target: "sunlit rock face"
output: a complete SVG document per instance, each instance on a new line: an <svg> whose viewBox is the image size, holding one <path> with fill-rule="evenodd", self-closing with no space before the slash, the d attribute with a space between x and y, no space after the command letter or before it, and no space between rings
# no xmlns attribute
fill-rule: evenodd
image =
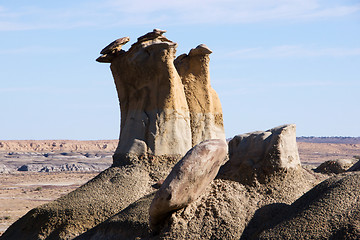
<svg viewBox="0 0 360 240"><path fill-rule="evenodd" d="M190 115L192 142L193 146L199 143L205 139L225 139L222 111L220 100L217 94L210 84L210 75L209 66L210 60L209 56L212 52L206 45L202 44L193 49L190 50L189 54L183 54L176 58L175 63L176 68L182 80L184 86L185 94L190 111Z"/></svg>
<svg viewBox="0 0 360 240"><path fill-rule="evenodd" d="M110 67L114 78L120 104L121 116L121 123L119 143L114 158L126 154L180 155L184 154L193 146L202 141L209 139L225 139L220 101L216 93L210 86L209 69L209 55L212 51L204 45L200 45L196 48L191 50L188 55L184 54L175 59L177 44L163 36L164 30L155 29L137 40L127 52L120 48L130 40L127 36L116 40L103 49L97 61L111 63Z"/></svg>

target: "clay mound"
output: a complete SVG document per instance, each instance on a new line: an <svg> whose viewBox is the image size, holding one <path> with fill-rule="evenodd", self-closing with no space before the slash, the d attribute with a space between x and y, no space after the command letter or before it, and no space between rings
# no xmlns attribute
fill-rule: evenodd
<svg viewBox="0 0 360 240"><path fill-rule="evenodd" d="M167 225L162 231L160 235L160 239L240 239L246 226L249 222L257 209L270 204L290 204L313 186L314 181L313 177L306 172L301 170L291 170L286 173L280 173L272 176L271 180L263 184L257 183L252 186L242 184L238 182L224 179L217 179L210 185L206 194L199 200L190 205L186 208L173 214L169 220Z"/></svg>
<svg viewBox="0 0 360 240"><path fill-rule="evenodd" d="M360 173L348 173L335 176L323 182L315 187L287 208L283 207L279 214L264 226L257 226L257 232L243 239L336 239L359 239L360 233L360 207L359 203L360 189Z"/></svg>
<svg viewBox="0 0 360 240"><path fill-rule="evenodd" d="M355 164L356 160L357 159L338 159L336 160L329 160L323 163L317 167L314 171L319 173L332 174L337 174L342 173L346 171Z"/></svg>
<svg viewBox="0 0 360 240"><path fill-rule="evenodd" d="M149 218L149 208L152 200L153 200L155 193L147 195L135 202L128 206L128 207L92 229L74 239L78 240L113 239L150 239L152 236L149 226L148 222Z"/></svg>
<svg viewBox="0 0 360 240"><path fill-rule="evenodd" d="M154 235L151 231L148 223L149 217L148 209L155 194L150 194L135 202L125 209L89 231L75 239L174 239L239 239L248 223L251 219L256 210L260 207L275 203L282 205L290 204L308 190L314 186L314 178L305 171L299 170L294 170L286 173L280 173L272 177L271 180L264 184L257 183L253 186L245 185L239 182L223 179L215 179L208 187L203 195L197 200L190 204L185 208L173 213L167 220L159 235Z"/></svg>
<svg viewBox="0 0 360 240"><path fill-rule="evenodd" d="M134 156L129 156L125 159L123 159L122 166L112 167L104 171L87 183L74 191L52 202L33 209L8 228L6 232L2 235L1 239L70 239L82 233L107 219L111 216L119 212L130 204L147 194L155 190L152 185L161 179L164 179L170 171L172 166L178 161L178 158L172 157L173 158L145 156L140 157Z"/></svg>

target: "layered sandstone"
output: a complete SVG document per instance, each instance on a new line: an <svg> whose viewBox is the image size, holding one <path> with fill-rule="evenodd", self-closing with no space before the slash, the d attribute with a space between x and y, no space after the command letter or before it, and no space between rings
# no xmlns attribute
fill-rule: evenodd
<svg viewBox="0 0 360 240"><path fill-rule="evenodd" d="M155 155L176 154L184 154L191 146L191 137L189 111L180 77L177 73L173 63L175 56L175 49L177 44L162 36L163 32L155 30L153 32L138 38L138 40L128 51L118 55L111 61L111 69L115 82L121 109L121 128L119 144L115 154L124 154L128 153L141 154L150 153Z"/></svg>
<svg viewBox="0 0 360 240"><path fill-rule="evenodd" d="M137 40L127 52L121 49L123 45L129 41L128 37L121 38L113 42L101 51L102 55L96 60L100 62L111 62L110 67L114 78L120 104L121 116L121 126L119 144L114 156L115 160L125 154L184 155L191 147L204 140L218 138L225 140L221 106L216 93L210 86L209 67L209 55L212 51L202 44L190 51L189 55L182 55L175 60L175 56L177 44L163 36L164 30L155 29Z"/></svg>
<svg viewBox="0 0 360 240"><path fill-rule="evenodd" d="M210 58L209 56L212 52L206 45L202 44L193 49L190 50L189 54L183 54L176 58L175 65L183 83L186 97L190 112L192 143L193 146L206 139L225 139L223 123L222 109L219 97L210 84L210 73L209 68Z"/></svg>

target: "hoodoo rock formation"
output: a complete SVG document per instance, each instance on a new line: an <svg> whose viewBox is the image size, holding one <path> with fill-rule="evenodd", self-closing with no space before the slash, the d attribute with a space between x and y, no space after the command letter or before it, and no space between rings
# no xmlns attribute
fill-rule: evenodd
<svg viewBox="0 0 360 240"><path fill-rule="evenodd" d="M329 179L318 185L323 175L301 167L296 140L295 125L285 125L265 131L254 132L235 136L226 146L223 125L221 105L217 95L210 85L209 70L209 55L212 51L203 44L175 59L176 44L163 36L164 30L155 29L137 40L127 51L121 49L130 39L126 37L116 40L103 49L97 61L109 63L114 78L120 104L121 116L120 139L113 158L113 165L79 188L60 198L31 210L7 229L0 240L23 239L87 239L230 239L360 239L360 209L359 205L360 183L360 173L354 171L360 170L360 161L344 173ZM5 171L0 165L0 171Z"/></svg>
<svg viewBox="0 0 360 240"><path fill-rule="evenodd" d="M102 56L96 60L100 62L111 62L110 66L115 82L120 104L121 120L119 145L114 156L115 160L125 154L184 155L191 147L204 140L218 138L225 140L221 106L217 95L210 85L209 72L209 56L210 50L202 44L190 51L189 55L182 55L176 60L177 66L176 69L174 63L177 44L162 36L166 31L156 29L139 38L127 51L121 50L122 45L129 41L128 37L121 38L113 42L101 51Z"/></svg>
<svg viewBox="0 0 360 240"><path fill-rule="evenodd" d="M190 50L189 54L183 54L176 58L174 63L183 83L186 97L190 112L192 143L193 146L206 139L225 139L223 123L222 108L217 94L210 84L209 64L210 60L209 56L212 52L206 45L202 44L193 49Z"/></svg>

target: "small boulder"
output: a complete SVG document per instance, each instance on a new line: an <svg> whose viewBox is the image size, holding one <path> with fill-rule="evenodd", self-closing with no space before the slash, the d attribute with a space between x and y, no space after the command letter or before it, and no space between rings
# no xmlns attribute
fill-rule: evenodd
<svg viewBox="0 0 360 240"><path fill-rule="evenodd" d="M192 148L174 167L156 194L152 202L149 210L150 218L150 228L155 231L159 229L159 226L166 217L172 212L185 207L199 197L210 183L216 176L221 165L223 165L227 154L227 144L223 141L219 139L214 139L210 140L204 141Z"/></svg>
<svg viewBox="0 0 360 240"><path fill-rule="evenodd" d="M290 124L281 126L265 131L258 131L235 136L229 143L229 160L221 170L221 174L233 180L241 180L251 181L255 178L260 181L262 181L268 176L277 172L285 172L290 169L297 169L301 166L296 139L296 128L295 124Z"/></svg>
<svg viewBox="0 0 360 240"><path fill-rule="evenodd" d="M346 171L352 166L353 166L356 160L354 159L339 159L335 160L330 160L326 161L317 167L314 171L316 172L328 174L337 174L342 173Z"/></svg>
<svg viewBox="0 0 360 240"><path fill-rule="evenodd" d="M360 171L360 158L356 163L347 170L348 172L355 171Z"/></svg>

